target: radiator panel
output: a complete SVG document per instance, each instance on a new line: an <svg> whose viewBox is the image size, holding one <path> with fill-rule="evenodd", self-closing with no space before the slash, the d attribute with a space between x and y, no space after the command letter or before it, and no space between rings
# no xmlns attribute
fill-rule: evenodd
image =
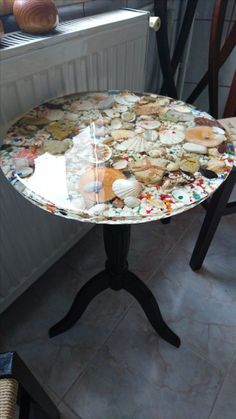
<svg viewBox="0 0 236 419"><path fill-rule="evenodd" d="M68 33L64 33L60 42L54 37L54 45L51 39L44 39L36 50L31 44L0 51L0 98L4 98L0 104L0 121L1 139L10 121L34 106L56 96L82 91L87 91L113 89L128 89L140 91L144 89L145 66L148 35L148 13L129 11L120 11L103 17L104 25L101 24L101 17L93 17L93 26L90 17L87 31L83 19L83 30L78 30L78 24L73 20L74 32L71 27ZM91 225L63 219L49 214L33 206L18 194L7 182L1 172L0 177L1 186L0 193L0 238L1 242L0 259L0 313L44 272L84 234L90 229ZM96 18L100 26L96 32Z"/></svg>

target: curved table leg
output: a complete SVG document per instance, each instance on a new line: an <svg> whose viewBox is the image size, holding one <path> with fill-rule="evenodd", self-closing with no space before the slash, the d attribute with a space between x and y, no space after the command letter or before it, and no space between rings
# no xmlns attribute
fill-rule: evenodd
<svg viewBox="0 0 236 419"><path fill-rule="evenodd" d="M93 299L97 295L109 287L109 282L108 275L106 271L102 271L89 280L79 291L75 298L73 303L69 311L65 317L60 321L52 327L50 328L49 332L49 336L52 337L56 336L68 330L77 322L84 312L89 304Z"/></svg>
<svg viewBox="0 0 236 419"><path fill-rule="evenodd" d="M127 272L124 283L123 288L131 294L138 301L146 315L149 321L153 327L160 337L172 345L178 348L180 346L181 342L179 338L167 325L164 321L162 316L157 302L154 296L150 290L136 275L131 272Z"/></svg>

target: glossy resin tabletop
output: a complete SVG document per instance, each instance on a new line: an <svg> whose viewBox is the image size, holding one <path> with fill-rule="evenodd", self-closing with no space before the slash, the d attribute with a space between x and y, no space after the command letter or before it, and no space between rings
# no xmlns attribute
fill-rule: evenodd
<svg viewBox="0 0 236 419"><path fill-rule="evenodd" d="M46 210L58 215L87 222L114 224L146 222L172 216L195 206L214 192L228 175L233 165L234 149L230 136L220 124L210 116L182 102L153 94L111 91L107 92L85 93L54 99L30 111L19 119L7 133L0 151L0 159L1 167L5 175L18 192L35 204Z"/></svg>

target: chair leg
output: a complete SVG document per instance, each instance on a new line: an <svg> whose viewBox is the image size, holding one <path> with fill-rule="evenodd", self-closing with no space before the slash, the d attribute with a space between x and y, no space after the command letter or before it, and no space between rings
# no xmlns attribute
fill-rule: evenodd
<svg viewBox="0 0 236 419"><path fill-rule="evenodd" d="M190 262L190 266L194 271L200 269L203 263L208 250L217 228L221 218L223 214L229 199L235 183L235 177L233 173L231 173L226 180L213 195L210 201L203 224L200 231L196 244L194 248Z"/></svg>

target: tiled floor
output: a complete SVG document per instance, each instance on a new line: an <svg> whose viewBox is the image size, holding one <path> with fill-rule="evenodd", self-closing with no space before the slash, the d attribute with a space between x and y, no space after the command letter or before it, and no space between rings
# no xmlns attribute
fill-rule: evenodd
<svg viewBox="0 0 236 419"><path fill-rule="evenodd" d="M166 321L182 339L181 349L174 349L155 334L137 303L125 292L106 291L94 300L78 324L68 332L51 340L47 336L47 329L63 316L69 307L75 293L87 279L103 268L104 256L101 227L96 227L9 309L0 318L0 351L16 349L58 405L64 419L236 419L236 227L236 216L223 218L203 268L199 273L193 273L188 264L192 250L203 216L203 209L197 208L174 218L168 226L156 222L134 226L129 260L131 269L147 282L157 298Z"/></svg>

